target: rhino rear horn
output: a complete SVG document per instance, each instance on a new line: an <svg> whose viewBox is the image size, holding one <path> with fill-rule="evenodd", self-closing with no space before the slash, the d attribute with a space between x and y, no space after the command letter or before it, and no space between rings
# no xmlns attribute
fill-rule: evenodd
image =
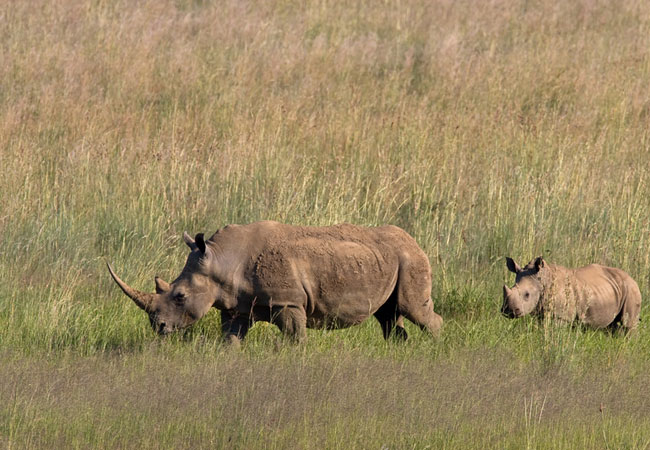
<svg viewBox="0 0 650 450"><path fill-rule="evenodd" d="M125 283L116 275L111 266L107 261L107 266L111 276L125 294L133 300L136 304L140 308L149 313L151 309L155 295L156 294L147 293L136 290L132 288Z"/></svg>
<svg viewBox="0 0 650 450"><path fill-rule="evenodd" d="M171 285L162 279L156 276L155 278L156 292L158 294L162 294L167 292L171 290Z"/></svg>

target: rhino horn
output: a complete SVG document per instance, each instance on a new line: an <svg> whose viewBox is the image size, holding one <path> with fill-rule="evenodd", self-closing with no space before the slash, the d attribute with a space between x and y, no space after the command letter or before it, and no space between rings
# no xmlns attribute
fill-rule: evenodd
<svg viewBox="0 0 650 450"><path fill-rule="evenodd" d="M162 294L171 290L171 285L159 277L155 276L156 293L158 294Z"/></svg>
<svg viewBox="0 0 650 450"><path fill-rule="evenodd" d="M504 297L509 297L511 293L511 289L509 288L504 284L503 289Z"/></svg>
<svg viewBox="0 0 650 450"><path fill-rule="evenodd" d="M151 308L155 295L150 293L141 292L132 288L122 281L115 273L109 263L107 263L108 269L112 277L124 293L134 301L136 305L145 311L150 312Z"/></svg>

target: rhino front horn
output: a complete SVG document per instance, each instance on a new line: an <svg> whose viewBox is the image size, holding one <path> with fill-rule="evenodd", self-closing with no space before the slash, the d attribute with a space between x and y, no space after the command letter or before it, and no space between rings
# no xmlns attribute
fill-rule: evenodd
<svg viewBox="0 0 650 450"><path fill-rule="evenodd" d="M508 297L510 295L511 291L505 284L503 287L503 289L504 297Z"/></svg>
<svg viewBox="0 0 650 450"><path fill-rule="evenodd" d="M136 290L132 288L122 281L115 273L109 263L106 263L111 276L125 294L133 300L136 304L140 308L149 313L155 296L154 294L147 293Z"/></svg>

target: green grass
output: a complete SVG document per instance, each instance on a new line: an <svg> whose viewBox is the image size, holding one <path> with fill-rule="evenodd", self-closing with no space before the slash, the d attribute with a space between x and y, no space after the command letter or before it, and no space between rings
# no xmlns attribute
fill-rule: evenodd
<svg viewBox="0 0 650 450"><path fill-rule="evenodd" d="M0 5L0 236L0 414L0 447L211 448L647 448L650 443L650 412L644 402L650 363L650 332L645 319L634 336L542 325L531 319L510 321L498 315L502 284L512 282L503 257L525 263L538 254L559 265L578 266L593 262L620 267L636 279L645 298L650 292L649 133L650 103L650 7L643 2L465 1L350 2L64 1L18 1ZM411 339L406 344L384 343L374 321L343 331L309 331L307 344L297 347L283 342L275 328L257 324L240 352L221 346L217 313L212 312L184 334L161 340L150 331L146 316L122 295L104 269L107 259L132 286L153 291L153 276L174 279L187 257L181 232L210 234L228 223L246 223L264 219L311 225L392 223L409 231L430 257L434 279L432 295L446 326L436 342L407 323Z"/></svg>

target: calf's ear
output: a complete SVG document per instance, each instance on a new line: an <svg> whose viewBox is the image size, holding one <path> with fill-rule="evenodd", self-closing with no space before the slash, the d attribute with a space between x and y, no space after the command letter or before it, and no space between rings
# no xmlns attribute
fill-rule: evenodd
<svg viewBox="0 0 650 450"><path fill-rule="evenodd" d="M519 265L511 258L510 257L506 257L506 263L508 270L514 273L517 273L521 271L521 269Z"/></svg>
<svg viewBox="0 0 650 450"><path fill-rule="evenodd" d="M546 264L542 256L540 256L535 259L535 266L536 270L540 270L540 269L545 267Z"/></svg>

